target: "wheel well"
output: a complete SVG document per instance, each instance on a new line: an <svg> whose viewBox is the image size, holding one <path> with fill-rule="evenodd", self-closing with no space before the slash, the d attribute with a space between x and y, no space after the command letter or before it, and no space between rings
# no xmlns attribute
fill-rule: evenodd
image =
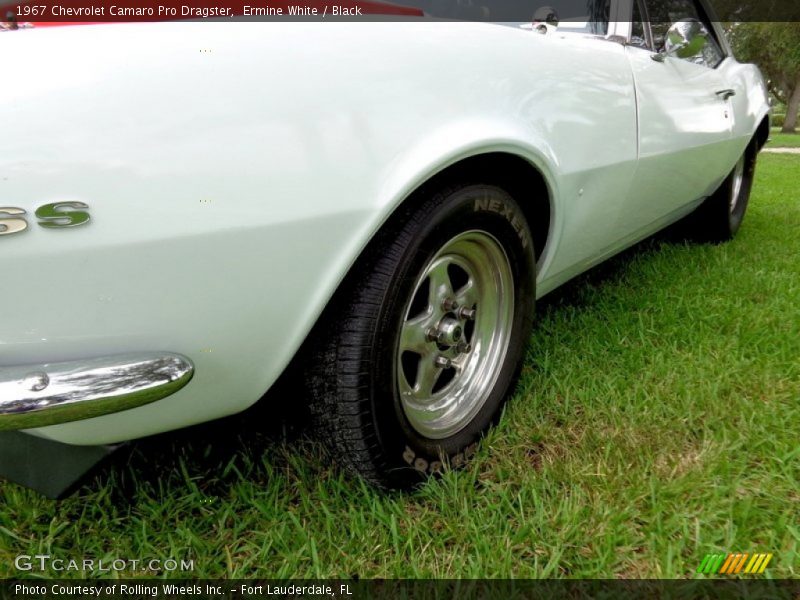
<svg viewBox="0 0 800 600"><path fill-rule="evenodd" d="M518 202L526 217L530 226L537 260L542 256L548 239L552 214L549 190L545 180L540 171L524 158L510 153L496 152L477 155L462 160L443 169L424 184L421 189L439 188L456 183L478 183L494 185L505 190Z"/></svg>
<svg viewBox="0 0 800 600"><path fill-rule="evenodd" d="M767 142L769 138L770 132L770 120L769 116L766 116L759 125L756 131L755 138L757 145L757 150L761 150Z"/></svg>

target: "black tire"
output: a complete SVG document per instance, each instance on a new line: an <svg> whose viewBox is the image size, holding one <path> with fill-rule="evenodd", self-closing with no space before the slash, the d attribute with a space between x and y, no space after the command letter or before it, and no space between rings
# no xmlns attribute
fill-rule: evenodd
<svg viewBox="0 0 800 600"><path fill-rule="evenodd" d="M318 431L340 464L346 469L385 489L409 489L446 466L459 467L473 455L480 437L497 419L503 402L516 379L533 325L535 290L535 257L530 229L516 201L502 189L486 185L453 186L433 194L420 193L397 212L370 244L325 313L322 327L312 347L306 379L310 388L310 409ZM500 257L490 240L497 242L507 258L499 270L513 275L513 310L508 307L508 295L503 295L501 313L514 316L506 340L495 347L506 346L504 358L490 351L495 342L485 342L483 355L466 343L457 346L454 340L468 341L468 315L475 320L471 335L491 335L480 314L470 313L471 308L480 309L477 302L443 316L440 323L465 318L461 335L452 326L444 336L449 346L434 341L434 354L443 348L467 365L480 365L484 354L499 361L492 385L482 387L481 401L467 395L475 413L470 415L455 402L453 411L462 416L456 431L443 426L429 437L420 430L440 424L437 416L427 412L417 425L409 417L418 418L407 406L410 396L400 399L400 381L410 381L400 346L400 331L413 330L417 321L429 318L432 308L423 306L419 317L411 317L413 303L434 296L434 270L424 279L427 268L435 269L437 279L445 272L453 290L458 268L442 261L441 249L474 248L463 244L484 244L486 256ZM445 397L450 386L474 380L465 378L469 369L454 370L453 380L435 393ZM431 373L426 353L416 359L420 373ZM494 289L488 284L473 289ZM486 323L497 317L485 316ZM439 376L431 391L444 376Z"/></svg>
<svg viewBox="0 0 800 600"><path fill-rule="evenodd" d="M734 238L742 223L748 204L754 178L758 148L754 139L749 145L740 160L718 189L700 205L690 219L689 223L691 236L699 242L716 243L727 242ZM741 182L737 186L738 175L741 171Z"/></svg>

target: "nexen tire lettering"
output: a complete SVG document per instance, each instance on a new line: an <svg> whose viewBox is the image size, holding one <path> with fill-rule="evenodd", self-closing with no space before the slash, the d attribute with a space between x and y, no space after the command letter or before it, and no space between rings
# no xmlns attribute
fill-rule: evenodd
<svg viewBox="0 0 800 600"><path fill-rule="evenodd" d="M517 233L523 248L527 248L529 242L524 225L524 217L517 214L514 208L502 202L497 198L491 197L479 198L474 201L474 209L476 212L483 211L495 212L506 218Z"/></svg>
<svg viewBox="0 0 800 600"><path fill-rule="evenodd" d="M444 462L438 460L429 462L425 459L421 457L417 457L416 453L410 447L406 446L402 456L404 461L418 471L430 475L441 473L446 463L453 468L458 468L464 465L476 454L478 445L477 443L472 443L466 447L463 451L445 458Z"/></svg>

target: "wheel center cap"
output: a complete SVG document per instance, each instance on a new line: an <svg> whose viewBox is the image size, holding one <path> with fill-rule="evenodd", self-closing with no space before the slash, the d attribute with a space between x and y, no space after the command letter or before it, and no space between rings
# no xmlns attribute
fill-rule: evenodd
<svg viewBox="0 0 800 600"><path fill-rule="evenodd" d="M459 321L455 319L447 317L442 320L439 325L438 328L437 342L440 344L450 346L456 345L461 339L463 335L463 329Z"/></svg>

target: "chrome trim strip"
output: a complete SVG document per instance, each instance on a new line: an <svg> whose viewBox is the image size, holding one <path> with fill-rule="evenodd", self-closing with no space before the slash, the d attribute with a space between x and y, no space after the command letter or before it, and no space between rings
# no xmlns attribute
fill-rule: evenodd
<svg viewBox="0 0 800 600"><path fill-rule="evenodd" d="M193 378L194 366L188 358L175 353L140 353L77 361L0 368L0 431L34 428L91 418L144 405L166 397L184 387Z"/></svg>

